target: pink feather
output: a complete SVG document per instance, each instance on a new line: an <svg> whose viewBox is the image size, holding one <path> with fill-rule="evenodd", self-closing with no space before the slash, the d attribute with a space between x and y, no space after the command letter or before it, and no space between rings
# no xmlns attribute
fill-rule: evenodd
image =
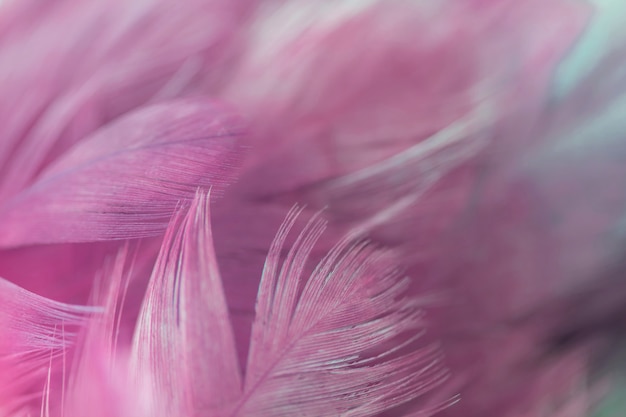
<svg viewBox="0 0 626 417"><path fill-rule="evenodd" d="M408 282L399 278L385 254L374 251L366 245L346 239L333 249L308 278L302 275L311 250L325 227L324 222L314 218L299 237L281 265L280 254L288 232L294 224L297 212L290 215L272 244L260 285L244 382L241 384L228 313L212 249L207 197L199 193L179 229L175 220L167 235L153 274L138 326L134 346L138 374L151 376L156 398L165 398L164 415L193 415L201 410L212 410L213 415L319 415L371 416L409 401L441 384L446 378L437 350L431 347L412 348L406 353L389 342L403 339L407 349L415 336L409 336L424 327L418 303L403 296ZM172 368L174 362L180 363L181 368Z"/></svg>
<svg viewBox="0 0 626 417"><path fill-rule="evenodd" d="M201 410L213 414L224 408L237 398L241 389L240 372L225 299L213 249L207 195L197 194L187 213L183 213L174 218L165 236L164 242L154 268L137 325L132 351L133 365L138 378L147 377L155 397L162 402L161 415L195 415Z"/></svg>
<svg viewBox="0 0 626 417"><path fill-rule="evenodd" d="M166 0L0 1L0 276L0 325L0 417L211 416L366 416L533 417L586 415L599 384L590 381L599 353L618 348L626 289L622 282L623 163L623 38L576 88L557 97L552 94L554 74L592 17L590 4L581 0L334 0L191 0L175 4ZM327 222L314 213L300 234L290 236L304 209L288 210L298 202L323 211ZM51 299L85 303L91 293L91 304L103 305L103 312L58 303ZM398 266L406 267L411 280L398 275ZM430 309L426 327L422 309Z"/></svg>
<svg viewBox="0 0 626 417"><path fill-rule="evenodd" d="M448 375L437 346L422 342L425 325L419 301L406 295L408 280L399 275L390 254L373 248L366 242L348 236L335 246L308 276L304 266L326 225L319 217L312 218L281 262L281 253L287 237L301 210L293 210L279 231L271 247L259 289L249 357L243 379L234 344L232 327L213 248L209 216L209 196L199 192L189 207L178 212L167 231L147 289L132 343L118 337L124 314L122 310L134 262L125 248L103 273L102 292L94 295L94 301L104 305L102 313L91 318L83 332L72 365L57 364L48 368L69 375L54 386L48 378L44 390L42 416L132 416L206 415L221 416L252 415L256 416L321 415L372 416L406 403L411 404L443 383ZM46 371L44 360L37 368Z"/></svg>
<svg viewBox="0 0 626 417"><path fill-rule="evenodd" d="M0 357L0 415L9 415L29 403L34 395L35 397L42 392L39 384L45 380L48 368L52 366L53 361L58 362L61 357L65 358L65 351L76 338L77 328L85 322L87 316L95 311L90 308L67 305L49 300L24 290L1 278L0 280Z"/></svg>
<svg viewBox="0 0 626 417"><path fill-rule="evenodd" d="M214 187L218 193L233 179L241 152L237 144L237 137L243 135L243 126L236 116L210 101L199 99L189 99L148 107L126 117L99 131L73 148L46 169L34 184L0 207L0 215L4 220L0 226L0 246L18 246L37 243L75 242L134 238L158 235L165 230L169 218L180 201L191 198L197 187Z"/></svg>

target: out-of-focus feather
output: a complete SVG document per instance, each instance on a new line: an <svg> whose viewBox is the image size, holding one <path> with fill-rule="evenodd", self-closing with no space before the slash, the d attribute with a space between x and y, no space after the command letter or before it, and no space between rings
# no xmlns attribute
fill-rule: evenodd
<svg viewBox="0 0 626 417"><path fill-rule="evenodd" d="M585 390L592 390L594 384L586 380L593 363L588 345L609 333L618 333L616 322L622 321L626 291L623 279L623 223L626 201L624 191L624 117L624 75L623 54L613 54L578 87L548 102L541 117L530 127L524 148L499 175L487 178L488 185L476 197L476 204L452 239L457 242L443 253L448 268L456 262L446 255L453 252L461 264L445 274L453 280L461 307L441 327L450 333L448 358L475 376L468 379L465 400L452 415L474 416L520 414L541 415L541 407L563 408L565 415L584 415L591 402L584 404ZM579 389L558 407L554 403L565 397L557 388L563 383L542 383L550 373L552 380L571 381ZM471 364L481 355L489 355L490 361L477 366ZM500 349L497 355L491 355L494 345L512 347ZM552 351L548 359L539 360L545 349ZM484 407L488 403L496 404L495 398L502 398L495 408ZM543 392L524 387L544 386ZM518 397L506 393L515 391Z"/></svg>
<svg viewBox="0 0 626 417"><path fill-rule="evenodd" d="M82 325L93 309L59 303L29 292L1 278L0 280L0 410L5 411L22 405L36 394L34 382L44 380L51 361L58 359L75 340L78 326Z"/></svg>
<svg viewBox="0 0 626 417"><path fill-rule="evenodd" d="M568 327L567 331L602 329L619 314L623 314L623 305L626 298L626 287L622 278L624 265L623 258L626 239L626 97L626 62L624 58L625 46L603 58L598 67L575 88L555 102L545 122L546 144L519 161L516 172L518 180L524 181L531 190L543 220L542 239L549 240L555 249L551 260L554 270L553 277L552 302L537 306L539 314L552 316L559 325Z"/></svg>
<svg viewBox="0 0 626 417"><path fill-rule="evenodd" d="M205 92L222 77L237 39L233 34L254 1L189 0L183 8L164 0L114 1L84 1L62 0L49 4L34 0L7 3L0 17L0 61L7 64L0 67L0 87L3 91L0 106L0 201L8 198L32 182L45 166L74 144L100 127L137 108L158 101Z"/></svg>
<svg viewBox="0 0 626 417"><path fill-rule="evenodd" d="M112 416L127 417L143 417L154 416L159 404L158 399L153 397L149 387L140 385L130 377L130 359L128 341L122 341L121 332L128 287L138 265L137 252L131 254L128 246L124 246L119 252L117 256L105 265L100 272L92 296L92 303L102 305L102 312L90 318L81 334L71 366L63 371L69 377L60 382L61 386L53 387L55 394L61 392L64 398L57 402L51 414L54 417L108 417Z"/></svg>
<svg viewBox="0 0 626 417"><path fill-rule="evenodd" d="M147 107L97 132L91 137L78 145L45 171L35 184L0 207L0 245L5 247L37 243L89 241L145 237L163 232L179 201L192 199L197 186L213 187L218 194L234 177L241 150L237 138L243 134L242 122L232 113L213 102L202 99L188 99Z"/></svg>
<svg viewBox="0 0 626 417"><path fill-rule="evenodd" d="M258 150L251 156L262 175L248 180L251 192L257 195L274 195L342 176L392 158L487 104L495 117L488 122L500 123L505 117L517 124L510 130L525 129L539 112L553 68L579 34L588 16L588 7L577 1L542 2L538 1L382 1L360 2L343 0L332 5L295 0L272 3L260 7L249 30L247 46L224 95L248 113L253 121L253 139ZM288 168L294 175L281 175ZM527 24L533 24L533 31L528 31Z"/></svg>
<svg viewBox="0 0 626 417"><path fill-rule="evenodd" d="M358 229L364 231L392 221L416 203L431 187L453 171L479 155L489 143L489 128L492 121L488 110L478 108L475 114L468 115L437 132L431 137L387 159L350 174L325 182L318 186L319 199L332 207L332 212L342 218L360 218ZM363 204L374 196L379 203Z"/></svg>
<svg viewBox="0 0 626 417"><path fill-rule="evenodd" d="M445 342L449 354L452 349L454 373L465 380L466 399L449 414L466 417L540 415L550 408L551 397L561 380L532 389L548 366L528 367L543 336L504 324L507 317L540 298L536 294L552 289L554 260L570 263L570 256L556 256L550 229L530 214L527 189L500 194L496 203L474 184L499 180L528 148L546 137L535 129L552 71L583 25L589 10L583 2L564 0L337 1L330 4L300 0L263 2L240 32L233 29L236 14L218 12L228 6L218 0L187 1L179 12L160 0L87 2L61 1L48 25L39 24L39 11L56 10L40 2L21 0L25 10L9 14L31 25L0 24L0 34L13 33L0 59L21 70L4 77L5 93L0 104L0 198L15 195L63 151L91 131L139 105L202 89L199 84L211 84L250 115L255 126L253 163L263 168L248 171L242 201L230 201L220 227L237 253L227 261L238 265L226 279L235 293L250 294L257 285L239 285L243 270L253 272L272 235L264 230L253 236L238 216L250 215L265 227L279 205L268 209L265 198L297 191L281 202L288 206L296 200L335 205L328 211L344 215L339 219L367 225L385 222L374 239L391 238L408 250L404 261L414 266L415 286L423 285L439 258L453 279L435 277L437 289L456 291L447 310L454 312L435 323L438 330L451 336ZM459 149L405 159L435 132L472 112L478 99L496 91L491 101L496 129L486 153L463 140ZM24 236L9 235L6 245L67 240L56 219L48 217L41 227L52 228L52 238L40 230L28 230L28 209L23 212ZM139 229L147 204L129 218L135 224L112 232L95 229L97 239L143 235ZM223 69L226 45L242 41L244 47L229 64L224 79L202 80L208 55L210 79ZM286 317L303 295L287 282L282 313L279 304L260 309ZM570 220L553 234L559 238L580 232L586 245L597 229ZM488 166L477 177L448 175L476 162ZM583 378L577 358L558 371L576 381ZM70 24L78 26L59 37L82 41L59 49L54 35ZM460 223L455 245L439 245L442 234ZM569 207L554 194L543 200L560 212L568 213ZM277 330L275 324L254 325L284 340L293 333ZM534 171L537 179L554 178L550 167ZM575 239L563 239L567 253L577 254ZM574 163L570 167L574 178L586 177ZM423 176L421 169L431 162L438 166ZM554 157L542 148L537 159ZM256 2L229 1L237 7ZM298 245L307 248L310 243L305 236ZM38 53L48 51L43 66ZM427 251L429 265L420 265ZM551 194L539 184L539 193Z"/></svg>

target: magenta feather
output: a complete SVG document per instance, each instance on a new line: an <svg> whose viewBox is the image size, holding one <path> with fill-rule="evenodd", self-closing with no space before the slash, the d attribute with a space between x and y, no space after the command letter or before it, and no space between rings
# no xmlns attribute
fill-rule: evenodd
<svg viewBox="0 0 626 417"><path fill-rule="evenodd" d="M240 379L229 316L212 248L207 197L198 195L179 229L175 220L167 235L150 283L138 325L134 346L138 374L151 376L156 398L165 398L164 415L193 415L200 410L212 410L213 415L317 415L373 416L411 400L441 384L447 376L437 349L432 347L408 348L424 326L419 304L404 295L408 281L400 278L386 254L374 251L366 244L347 239L334 248L308 278L303 276L306 260L325 226L321 220L313 219L301 234L281 265L280 253L298 212L293 213L280 230L270 250L260 286L243 386ZM402 340L408 351L404 352L389 342ZM172 362L180 363L180 368L171 367Z"/></svg>
<svg viewBox="0 0 626 417"><path fill-rule="evenodd" d="M280 267L279 256L286 234L293 224L294 218L287 220L270 249L259 290L243 395L237 409L241 415L275 416L299 414L312 416L325 415L372 416L409 401L432 389L445 380L447 372L440 367L437 349L427 347L394 356L398 348L402 336L414 339L424 326L419 304L405 296L408 281L400 277L385 253L377 253L364 244L347 239L336 246L318 265L309 278L302 278L305 261L324 228L324 223L314 219L301 234Z"/></svg>
<svg viewBox="0 0 626 417"><path fill-rule="evenodd" d="M406 295L408 280L400 275L390 254L373 248L370 243L348 236L336 245L308 276L305 265L327 224L317 216L311 219L283 260L282 250L301 210L293 210L279 231L271 247L259 289L248 360L242 379L227 305L213 248L208 194L198 193L188 208L178 211L168 228L146 292L132 342L119 337L126 295L136 260L126 248L103 270L101 287L93 298L104 310L87 320L71 365L64 363L49 366L43 353L41 363L29 362L36 369L63 372L63 378L45 382L41 417L94 415L148 416L173 415L253 416L322 415L375 416L406 403L412 403L442 384L448 376L438 347L421 341L426 326L419 301ZM81 316L90 310L40 300L31 295L34 313L49 315L50 325L65 319L68 325L85 323ZM58 339L66 333L51 334L40 349L66 349L76 338ZM35 339L19 345L17 335L11 348L17 351L39 347ZM19 322L15 325L31 337L37 333ZM28 294L13 286L15 294ZM32 317L32 322L41 322L41 317ZM28 304L17 298L16 305Z"/></svg>
<svg viewBox="0 0 626 417"><path fill-rule="evenodd" d="M31 183L46 166L73 145L100 127L137 108L157 102L206 92L221 79L233 40L231 32L244 18L249 7L244 1L225 4L221 1L195 0L186 2L185 7L175 7L167 1L153 0L140 2L117 0L109 2L61 0L50 6L37 0L8 1L0 14L0 62L13 64L0 67L3 92L0 103L0 201L12 196Z"/></svg>
<svg viewBox="0 0 626 417"><path fill-rule="evenodd" d="M0 415L8 415L28 403L32 398L41 392L38 382L42 382L53 361L57 361L76 338L78 327L85 323L88 315L95 312L94 309L63 304L46 299L24 290L0 278L0 326L2 330L0 341Z"/></svg>
<svg viewBox="0 0 626 417"><path fill-rule="evenodd" d="M593 16L590 4L581 0L338 0L333 2L294 0L84 1L0 0L0 274L11 280L0 283L0 417L288 416L456 417L585 416L602 384L595 380L599 354L618 349L626 290L622 282L624 39L616 37L593 71L571 90L553 94L554 74ZM308 204L312 213L323 208L326 221L293 205ZM94 304L102 309L62 304L51 299ZM298 222L311 215L299 234Z"/></svg>
<svg viewBox="0 0 626 417"><path fill-rule="evenodd" d="M138 322L133 345L134 366L139 377L147 375L153 387L154 395L163 402L162 415L196 415L201 409L214 415L237 398L241 389L240 374L228 311L214 252L209 218L208 197L198 193L187 214L182 214L173 220L168 230L151 278Z"/></svg>
<svg viewBox="0 0 626 417"><path fill-rule="evenodd" d="M217 194L235 177L237 161L242 155L236 139L243 134L243 126L236 116L210 101L195 99L161 104L146 108L102 129L73 148L43 172L38 181L2 206L0 212L4 220L0 230L0 246L17 246L36 243L74 242L135 238L157 235L165 230L171 215L179 202L192 198L197 187L215 187Z"/></svg>

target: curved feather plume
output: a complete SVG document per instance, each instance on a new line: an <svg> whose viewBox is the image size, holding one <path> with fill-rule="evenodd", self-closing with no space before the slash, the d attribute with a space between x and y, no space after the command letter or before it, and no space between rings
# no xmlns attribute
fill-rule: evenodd
<svg viewBox="0 0 626 417"><path fill-rule="evenodd" d="M38 380L44 380L52 361L62 355L75 339L77 326L83 324L85 318L93 309L69 305L50 300L29 292L3 279L0 279L0 400L1 412L8 412L14 408L22 406L35 395L33 383Z"/></svg>
<svg viewBox="0 0 626 417"><path fill-rule="evenodd" d="M73 417L107 417L111 416L126 417L154 416L153 408L158 406L158 400L151 397L151 392L128 378L129 368L129 354L126 341L122 343L120 335L127 320L123 310L128 300L130 282L143 268L139 247L129 250L129 245L125 245L111 262L107 262L99 274L92 298L94 303L103 306L103 313L91 318L85 327L77 347L72 366L68 371L69 379L63 382L62 392L67 390L67 401L61 401L61 405L52 411L52 416Z"/></svg>
<svg viewBox="0 0 626 417"><path fill-rule="evenodd" d="M166 0L124 1L88 1L60 0L48 5L36 0L0 1L0 62L5 63L0 68L0 138L0 200L5 200L30 185L49 163L102 126L110 123L130 111L159 101L199 94L215 94L215 84L228 69L225 64L236 49L233 36L254 2L232 2L220 0L189 0L182 8Z"/></svg>
<svg viewBox="0 0 626 417"><path fill-rule="evenodd" d="M398 273L388 253L377 251L367 243L349 236L336 245L316 267L310 277L303 276L309 254L325 228L325 222L317 218L311 220L281 264L280 256L285 240L297 217L298 210L294 210L286 220L271 246L259 290L243 395L234 411L227 415L280 416L301 415L372 416L410 401L431 390L446 379L448 373L441 365L439 351L432 346L403 350L423 334L424 324L422 313L415 300L403 296L408 284Z"/></svg>
<svg viewBox="0 0 626 417"><path fill-rule="evenodd" d="M198 193L185 216L179 212L169 227L158 259L153 272L138 322L133 347L133 371L141 384L151 385L154 397L163 401L162 416L193 416L200 410L208 411L225 408L239 396L241 384L239 366L225 298L213 248L209 216L209 195Z"/></svg>
<svg viewBox="0 0 626 417"><path fill-rule="evenodd" d="M72 242L135 238L155 235L164 231L179 201L192 198L198 186L212 186L218 192L233 179L237 160L240 154L236 138L243 134L241 121L232 113L213 102L203 99L189 99L169 102L143 109L96 133L90 138L79 144L43 173L36 183L0 208L0 246L16 246L35 243Z"/></svg>
<svg viewBox="0 0 626 417"><path fill-rule="evenodd" d="M348 236L333 248L307 278L307 259L327 225L316 215L301 233L282 262L281 255L287 238L301 210L293 210L279 231L270 249L260 286L245 378L242 385L227 305L213 252L208 214L208 196L198 193L185 217L179 212L169 228L144 301L133 344L133 370L140 383L150 385L164 415L190 416L208 412L217 416L323 416L373 416L413 400L435 388L447 378L438 349L432 346L415 347L415 342L424 334L423 314L415 300L404 296L409 281L400 276L388 253L373 249L368 243Z"/></svg>
<svg viewBox="0 0 626 417"><path fill-rule="evenodd" d="M491 113L484 105L471 114L452 123L423 141L389 158L358 171L320 184L317 191L324 200L333 207L333 212L346 219L355 217L364 219L357 227L359 231L365 232L392 220L411 207L440 180L465 164L484 150L489 143L489 125L493 122ZM374 194L379 203L364 204Z"/></svg>

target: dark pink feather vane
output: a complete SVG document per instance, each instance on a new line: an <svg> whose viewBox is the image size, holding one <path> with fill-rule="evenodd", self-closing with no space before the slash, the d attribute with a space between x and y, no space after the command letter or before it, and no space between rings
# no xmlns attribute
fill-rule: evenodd
<svg viewBox="0 0 626 417"><path fill-rule="evenodd" d="M0 246L7 247L35 244L129 239L158 235L164 231L179 201L191 200L197 187L212 187L217 195L236 177L243 150L239 142L245 130L242 120L225 107L205 99L186 99L156 105L139 110L98 131L73 148L46 170L33 185L0 206Z"/></svg>
<svg viewBox="0 0 626 417"><path fill-rule="evenodd" d="M90 316L98 312L97 308L67 305L50 300L29 292L3 279L0 279L0 367L0 413L10 413L31 401L33 397L41 394L41 388L39 384L53 361L58 361L75 340L80 329L87 321Z"/></svg>

